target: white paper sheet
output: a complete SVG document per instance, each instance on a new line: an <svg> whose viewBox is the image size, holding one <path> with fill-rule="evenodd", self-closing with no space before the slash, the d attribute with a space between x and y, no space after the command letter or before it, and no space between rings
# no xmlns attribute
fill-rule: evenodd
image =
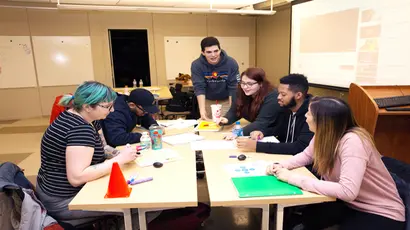
<svg viewBox="0 0 410 230"><path fill-rule="evenodd" d="M169 144L172 145L184 144L196 141L199 141L204 139L204 137L191 133L185 133L176 135L168 136L164 136L163 139L164 142Z"/></svg>
<svg viewBox="0 0 410 230"><path fill-rule="evenodd" d="M145 150L141 151L142 156L139 157L135 160L137 164L141 167L143 167L152 166L154 162L158 162L165 163L175 161L183 158L177 153L177 152L171 149L165 148L158 150Z"/></svg>
<svg viewBox="0 0 410 230"><path fill-rule="evenodd" d="M196 120L188 119L190 120L177 119L179 120L174 120L158 121L159 125L163 126L163 127L171 129L182 129L192 127L197 124L198 124L198 121Z"/></svg>
<svg viewBox="0 0 410 230"><path fill-rule="evenodd" d="M272 143L280 143L280 141L274 136L267 136L269 137L265 137L261 140L259 140L259 142Z"/></svg>
<svg viewBox="0 0 410 230"><path fill-rule="evenodd" d="M198 150L218 150L233 149L237 149L236 145L235 145L234 141L218 140L203 140L201 141L191 142L191 149L195 151Z"/></svg>
<svg viewBox="0 0 410 230"><path fill-rule="evenodd" d="M251 162L247 163L229 164L224 165L225 170L228 172L231 177L240 177L259 176L266 175L266 169L270 162L261 160L259 161Z"/></svg>

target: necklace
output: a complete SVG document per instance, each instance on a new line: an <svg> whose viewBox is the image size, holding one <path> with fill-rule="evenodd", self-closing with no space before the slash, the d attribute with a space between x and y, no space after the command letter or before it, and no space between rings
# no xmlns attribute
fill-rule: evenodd
<svg viewBox="0 0 410 230"><path fill-rule="evenodd" d="M80 117L85 121L90 124L93 128L95 128L92 122L88 122L80 113L72 109L68 110L68 112L69 112L76 115Z"/></svg>

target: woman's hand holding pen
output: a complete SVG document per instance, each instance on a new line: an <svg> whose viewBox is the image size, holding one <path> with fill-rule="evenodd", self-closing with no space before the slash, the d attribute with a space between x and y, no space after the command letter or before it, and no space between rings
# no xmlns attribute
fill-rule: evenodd
<svg viewBox="0 0 410 230"><path fill-rule="evenodd" d="M244 149L252 151L256 151L257 143L257 141L252 139L248 137L239 137L235 139L236 141L237 148Z"/></svg>
<svg viewBox="0 0 410 230"><path fill-rule="evenodd" d="M216 124L220 125L224 125L228 123L228 119L224 117L220 117L216 122Z"/></svg>
<svg viewBox="0 0 410 230"><path fill-rule="evenodd" d="M261 131L252 131L250 134L251 139L255 140L259 140L263 139L264 135Z"/></svg>
<svg viewBox="0 0 410 230"><path fill-rule="evenodd" d="M266 171L267 174L276 176L279 180L286 182L288 182L289 179L294 173L289 170L288 169L283 167L281 164L277 163L273 163L273 164L268 165Z"/></svg>
<svg viewBox="0 0 410 230"><path fill-rule="evenodd" d="M277 173L279 169L284 168L281 164L277 163L272 163L273 164L269 164L267 167L266 172L268 175L275 175Z"/></svg>

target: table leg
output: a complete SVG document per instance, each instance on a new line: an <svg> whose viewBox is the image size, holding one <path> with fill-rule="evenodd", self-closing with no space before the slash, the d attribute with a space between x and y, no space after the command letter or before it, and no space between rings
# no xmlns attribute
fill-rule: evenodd
<svg viewBox="0 0 410 230"><path fill-rule="evenodd" d="M258 205L244 206L242 207L249 208L261 208L262 210L262 220L261 229L264 230L269 230L269 224L270 220L269 215L269 204L265 204L267 205Z"/></svg>
<svg viewBox="0 0 410 230"><path fill-rule="evenodd" d="M146 215L146 209L140 209L142 208L138 209L139 221L140 230L147 230Z"/></svg>
<svg viewBox="0 0 410 230"><path fill-rule="evenodd" d="M140 230L147 230L148 227L147 222L147 218L146 214L147 212L156 211L161 211L171 209L176 209L176 207L172 208L163 208L147 209L139 208L138 210L139 220L139 224Z"/></svg>
<svg viewBox="0 0 410 230"><path fill-rule="evenodd" d="M285 206L283 206L279 204L277 205L276 220L276 230L282 230L283 228L284 211Z"/></svg>
<svg viewBox="0 0 410 230"><path fill-rule="evenodd" d="M125 209L123 210L124 216L124 218L125 230L132 230L132 222L131 209Z"/></svg>
<svg viewBox="0 0 410 230"><path fill-rule="evenodd" d="M262 220L261 229L264 230L269 230L269 220L270 222L269 213L269 204L267 205L265 205L261 207L262 209Z"/></svg>

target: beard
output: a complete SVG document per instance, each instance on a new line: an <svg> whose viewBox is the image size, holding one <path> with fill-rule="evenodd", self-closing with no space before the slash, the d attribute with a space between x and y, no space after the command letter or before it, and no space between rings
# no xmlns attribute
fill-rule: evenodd
<svg viewBox="0 0 410 230"><path fill-rule="evenodd" d="M283 106L283 108L290 109L296 106L297 104L297 103L295 99L295 97L293 97L290 102L286 105Z"/></svg>
<svg viewBox="0 0 410 230"><path fill-rule="evenodd" d="M138 113L138 112L137 108L130 108L130 111L133 113L137 115Z"/></svg>

